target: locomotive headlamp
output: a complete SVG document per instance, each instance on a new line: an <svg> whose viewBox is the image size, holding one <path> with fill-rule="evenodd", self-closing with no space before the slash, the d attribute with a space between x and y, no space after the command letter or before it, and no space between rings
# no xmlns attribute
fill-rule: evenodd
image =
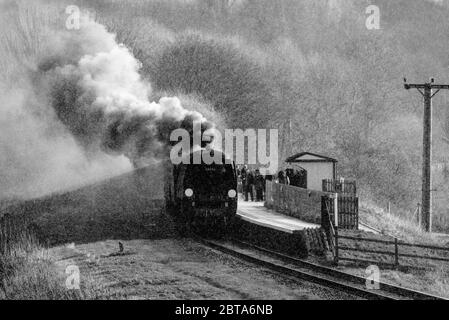
<svg viewBox="0 0 449 320"><path fill-rule="evenodd" d="M237 194L235 190L233 189L232 189L228 191L228 196L231 198L235 198Z"/></svg>
<svg viewBox="0 0 449 320"><path fill-rule="evenodd" d="M193 195L193 190L191 188L187 188L185 191L185 195L188 197L192 197Z"/></svg>

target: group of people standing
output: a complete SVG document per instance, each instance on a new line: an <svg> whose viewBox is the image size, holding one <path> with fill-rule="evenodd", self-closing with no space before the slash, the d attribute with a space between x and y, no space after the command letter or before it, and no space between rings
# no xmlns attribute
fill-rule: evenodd
<svg viewBox="0 0 449 320"><path fill-rule="evenodd" d="M268 175L262 175L259 169L251 170L246 165L237 168L237 172L241 189L240 189L245 201L250 201L264 201L265 197L266 180L272 181L273 177L277 183L291 185L299 187L306 188L306 176L304 172L289 168L286 171L280 170L276 176Z"/></svg>
<svg viewBox="0 0 449 320"><path fill-rule="evenodd" d="M245 201L249 201L250 198L252 202L253 201L264 201L265 187L267 176L262 176L259 169L252 170L247 168L246 165L238 169L238 174L242 187L242 193L244 197Z"/></svg>

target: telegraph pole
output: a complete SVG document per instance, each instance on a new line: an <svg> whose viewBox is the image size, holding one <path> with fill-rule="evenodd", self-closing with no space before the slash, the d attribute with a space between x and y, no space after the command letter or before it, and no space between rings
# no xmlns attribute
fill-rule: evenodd
<svg viewBox="0 0 449 320"><path fill-rule="evenodd" d="M422 176L422 217L421 221L423 229L428 232L431 232L432 228L432 193L431 195L432 181L431 165L432 155L432 99L440 90L444 89L449 90L449 85L442 85L434 84L434 80L432 77L429 83L419 84L408 84L406 79L404 77L404 87L407 91L412 88L416 88L421 93L424 98L423 134L423 153Z"/></svg>

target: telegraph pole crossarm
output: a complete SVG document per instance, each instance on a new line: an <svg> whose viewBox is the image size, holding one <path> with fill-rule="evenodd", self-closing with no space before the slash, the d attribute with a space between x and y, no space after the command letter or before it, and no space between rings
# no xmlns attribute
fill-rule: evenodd
<svg viewBox="0 0 449 320"><path fill-rule="evenodd" d="M405 77L404 80L404 88L408 90L413 88L420 89L425 89L425 88L430 86L431 88L439 91L440 90L444 89L448 90L449 89L449 85L439 84L434 84L433 82L433 78L432 78L430 83L418 84L411 84L407 83Z"/></svg>
<svg viewBox="0 0 449 320"><path fill-rule="evenodd" d="M408 90L413 88L418 90L423 95L424 99L423 133L423 155L422 178L422 211L421 209L422 217L422 226L425 231L431 232L432 228L432 175L431 171L432 149L432 98L441 90L449 90L449 85L439 84L435 84L433 78L430 79L430 82L421 84L408 84L406 78L404 78L404 88ZM434 93L433 90L437 90Z"/></svg>

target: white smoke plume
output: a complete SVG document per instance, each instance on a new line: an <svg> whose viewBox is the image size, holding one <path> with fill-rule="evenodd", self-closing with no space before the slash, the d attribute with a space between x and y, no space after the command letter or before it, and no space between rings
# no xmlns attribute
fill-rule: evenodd
<svg viewBox="0 0 449 320"><path fill-rule="evenodd" d="M165 97L156 102L150 102L151 86L139 73L141 65L126 47L117 43L114 35L110 33L100 24L91 21L84 23L80 30L60 30L47 40L47 46L35 69L23 84L11 91L12 85L0 87L2 99L0 125L0 199L6 197L33 197L85 184L130 170L135 166L145 165L166 155L170 132L177 128L191 129L193 121L202 121L204 130L213 126L199 112L184 110L179 99Z"/></svg>
<svg viewBox="0 0 449 320"><path fill-rule="evenodd" d="M203 123L203 130L212 127L200 113L184 109L178 98L161 98L158 103L148 101L152 91L149 82L143 79L139 73L141 65L125 46L117 44L113 35L107 32L103 26L89 21L83 28L83 36L74 38L62 37L62 48L70 48L74 45L73 40L82 42L75 47L82 49L68 54L59 54L44 61L40 66L43 77L39 77L39 82L48 83L49 93L52 98L52 104L59 118L87 150L99 148L108 153L125 155L138 165L146 160L163 155L169 142L168 138L171 131L181 127L190 130L194 120ZM86 39L95 46L85 47Z"/></svg>

